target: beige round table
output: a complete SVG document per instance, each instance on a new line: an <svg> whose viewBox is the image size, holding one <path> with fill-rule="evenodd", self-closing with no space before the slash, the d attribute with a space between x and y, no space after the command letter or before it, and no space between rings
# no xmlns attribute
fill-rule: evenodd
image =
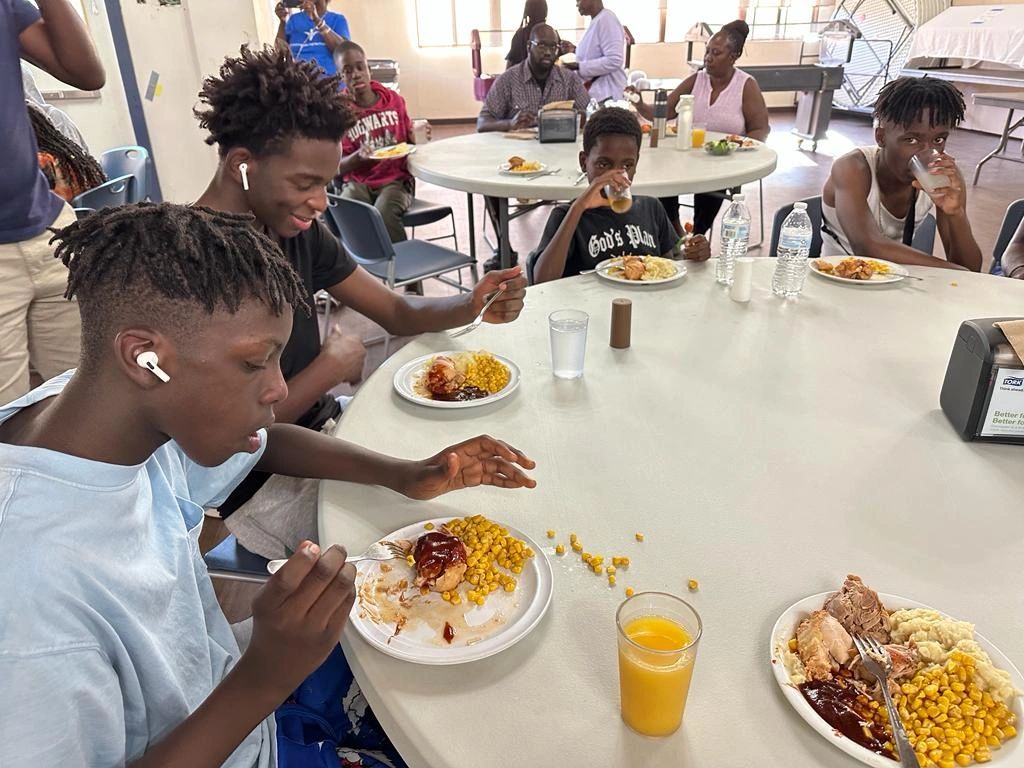
<svg viewBox="0 0 1024 768"><path fill-rule="evenodd" d="M469 231L475 231L472 195L477 194L495 198L498 202L498 234L503 266L509 263L510 255L508 243L508 199L573 200L587 188L586 180L575 183L580 174L579 155L582 143L547 143L507 139L500 132L469 134L419 145L409 159L410 170L415 177L439 186L468 193ZM737 152L725 157L713 156L700 149L681 151L675 149L675 137L668 137L654 150L645 135L633 187L633 194L661 197L722 190L758 180L772 173L777 166L777 153L762 143L752 150ZM543 163L551 173L533 178L502 175L498 167L514 155ZM708 132L708 141L724 134ZM475 256L475 242L471 237L471 255Z"/></svg>
<svg viewBox="0 0 1024 768"><path fill-rule="evenodd" d="M713 280L713 265L698 265L675 287L653 290L610 285L591 275L530 287L522 317L510 326L486 326L453 342L441 334L425 335L398 352L366 382L340 422L337 434L373 449L407 457L428 457L447 444L484 432L506 439L536 459L536 490L471 489L419 504L378 488L327 482L320 497L320 541L344 543L355 552L398 527L427 518L481 514L516 526L543 544L554 569L554 595L549 612L530 635L498 656L458 667L426 667L397 661L372 648L349 628L342 641L345 652L373 709L411 768L471 768L498 766L743 768L765 766L853 768L859 764L812 731L792 710L775 684L769 660L769 632L782 610L803 597L839 587L847 573L858 573L876 590L912 598L971 622L1018 665L1024 664L1024 574L1019 567L1024 538L1024 447L961 442L938 407L938 396L953 339L962 319L1021 314L1024 282L927 268L910 268L925 280L872 288L847 287L810 274L799 301L778 301L769 291L773 260L756 262L753 301L735 304ZM655 740L635 735L619 720L615 612L626 587L679 593L699 610L705 627L683 726L673 737ZM500 403L453 414L401 401L391 387L394 371L413 356L450 349L486 349L514 359L523 371L520 390ZM550 370L547 314L571 306L591 313L585 375L577 381L554 380ZM588 551L631 556L615 587L583 568L577 555L555 556L547 528L564 541L575 531ZM621 351L608 347L610 301L621 295L633 299L632 347ZM690 578L700 580L699 592L687 593Z"/></svg>

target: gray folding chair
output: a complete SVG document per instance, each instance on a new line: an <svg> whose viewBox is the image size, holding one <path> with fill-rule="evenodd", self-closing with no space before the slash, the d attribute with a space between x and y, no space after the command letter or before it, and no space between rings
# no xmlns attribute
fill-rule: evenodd
<svg viewBox="0 0 1024 768"><path fill-rule="evenodd" d="M110 180L75 197L71 202L72 207L76 209L90 209L97 210L109 207L113 207L127 204L132 196L135 183L135 177L131 175L126 175Z"/></svg>
<svg viewBox="0 0 1024 768"><path fill-rule="evenodd" d="M402 225L410 229L414 240L416 228L428 225L442 220L451 217L451 233L422 239L432 242L449 238L453 240L455 250L459 250L454 214L451 206L432 202L418 198L414 198L410 206L402 216Z"/></svg>
<svg viewBox="0 0 1024 768"><path fill-rule="evenodd" d="M129 203L140 202L152 198L150 187L150 155L147 149L141 146L122 146L105 151L101 156L99 162L106 176L111 179L131 174L136 180Z"/></svg>
<svg viewBox="0 0 1024 768"><path fill-rule="evenodd" d="M229 534L222 542L205 554L204 559L211 577L253 583L262 583L269 579L267 568L268 560L243 548L238 542L234 534Z"/></svg>
<svg viewBox="0 0 1024 768"><path fill-rule="evenodd" d="M1002 258L1012 238L1024 217L1024 198L1011 202L1006 211L993 250L993 263L990 270L991 274L1000 275L1004 274L1002 267Z"/></svg>
<svg viewBox="0 0 1024 768"><path fill-rule="evenodd" d="M462 269L469 268L474 286L478 280L477 263L467 255L421 240L410 240L392 244L379 212L374 206L362 202L329 195L328 215L333 219L347 252L365 269L393 289L420 282L431 277L465 292L473 289L462 284ZM390 335L385 333L385 357L389 353ZM458 283L444 276L450 272L458 273Z"/></svg>

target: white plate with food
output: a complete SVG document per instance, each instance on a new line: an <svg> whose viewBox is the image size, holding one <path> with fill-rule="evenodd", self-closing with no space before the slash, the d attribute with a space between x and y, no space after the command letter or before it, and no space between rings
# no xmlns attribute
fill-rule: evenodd
<svg viewBox="0 0 1024 768"><path fill-rule="evenodd" d="M755 139L734 134L730 134L725 137L726 140L736 145L734 152L735 151L739 152L746 151L751 151L756 149L759 143Z"/></svg>
<svg viewBox="0 0 1024 768"><path fill-rule="evenodd" d="M528 635L544 616L553 595L553 574L548 558L538 545L516 528L475 516L471 518L441 518L412 524L387 535L384 540L407 543L419 557L418 564L399 559L360 565L356 578L356 596L349 622L366 641L385 654L409 662L431 665L450 665L477 661L505 650ZM487 536L489 553L498 545L500 562L494 571L481 556L481 544ZM479 586L482 573L493 573L494 588Z"/></svg>
<svg viewBox="0 0 1024 768"><path fill-rule="evenodd" d="M852 285L865 286L886 285L903 281L910 273L901 265L880 259L845 256L829 256L809 260L810 270L820 276L834 281Z"/></svg>
<svg viewBox="0 0 1024 768"><path fill-rule="evenodd" d="M548 166L541 162L528 160L518 157L514 157L499 166L498 169L500 173L506 175L519 176L536 174L545 172Z"/></svg>
<svg viewBox="0 0 1024 768"><path fill-rule="evenodd" d="M371 157L378 160L391 159L398 159L406 157L414 153L417 150L415 145L403 142L398 144L382 147L372 152Z"/></svg>
<svg viewBox="0 0 1024 768"><path fill-rule="evenodd" d="M668 284L681 280L687 273L685 262L654 256L627 256L605 259L595 267L595 272L600 278L614 283L638 286L651 286Z"/></svg>
<svg viewBox="0 0 1024 768"><path fill-rule="evenodd" d="M824 604L837 592L823 592L805 598L791 606L780 616L773 628L768 649L773 673L788 702L810 727L835 746L862 763L877 768L899 768L895 758L878 753L856 741L842 730L824 719L805 697L797 682L807 674L800 661L800 656L791 650L788 644L794 637L801 622L822 609ZM978 632L972 632L973 644L990 658L993 667L1006 673L999 683L1018 690L1018 695L1009 694L1006 706L1015 718L1018 728L1022 718L1022 699L1019 693L1024 687L1024 678L1008 658ZM992 765L1019 765L1024 751L1021 745L1022 737L1015 735L1006 740L1000 748L990 747ZM940 615L945 622L949 617L915 601L892 594L876 593L889 615L900 616L902 611L920 609ZM915 672L900 679L900 683L913 683ZM915 625L908 621L899 631L904 635ZM815 695L822 701L824 688L820 688ZM914 663L928 667L930 663L919 659ZM957 622L958 627L974 627L966 622ZM884 713L885 707L878 696L878 706ZM852 711L837 707L846 716ZM923 646L939 648L938 642ZM938 761L925 763L929 766L938 765ZM886 737L881 734L875 744ZM864 733L862 738L867 739L869 733Z"/></svg>
<svg viewBox="0 0 1024 768"><path fill-rule="evenodd" d="M401 397L416 404L439 409L464 409L490 404L508 397L519 386L521 375L519 367L508 358L481 351L448 351L419 357L403 365L394 375L393 384L396 391Z"/></svg>

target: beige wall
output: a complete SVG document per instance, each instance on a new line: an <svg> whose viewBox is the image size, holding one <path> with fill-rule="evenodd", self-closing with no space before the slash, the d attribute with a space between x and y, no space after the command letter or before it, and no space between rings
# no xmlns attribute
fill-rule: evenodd
<svg viewBox="0 0 1024 768"><path fill-rule="evenodd" d="M480 105L473 99L470 52L469 47L417 49L414 0L331 0L330 8L346 15L354 39L364 47L371 58L396 58L401 68L399 85L413 116L435 119L471 118L478 114ZM677 77L686 73L684 44L650 44L633 46L632 65L653 77ZM797 63L799 42L773 41L753 41L748 43L742 63L757 64ZM483 55L484 72L498 74L504 70L505 48L484 48ZM785 106L793 103L791 94L768 94L769 106Z"/></svg>

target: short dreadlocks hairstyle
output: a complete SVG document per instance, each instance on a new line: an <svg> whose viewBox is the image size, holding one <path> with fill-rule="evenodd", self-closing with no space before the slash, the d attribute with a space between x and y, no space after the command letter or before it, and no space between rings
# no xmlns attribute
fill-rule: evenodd
<svg viewBox="0 0 1024 768"><path fill-rule="evenodd" d="M99 163L82 147L59 131L49 119L44 112L32 104L26 103L31 124L35 134L39 151L52 155L58 162L62 170L68 174L73 187L80 191L91 189L104 183L107 179ZM53 188L55 179L50 183Z"/></svg>
<svg viewBox="0 0 1024 768"><path fill-rule="evenodd" d="M222 158L231 148L244 147L257 156L284 152L295 137L339 142L353 122L345 97L339 92L340 75L326 75L316 62L292 59L290 53L271 48L254 51L243 45L239 57L226 59L219 71L219 76L206 78L198 97L206 109L193 109L201 127L209 132L205 143L217 146Z"/></svg>
<svg viewBox="0 0 1024 768"><path fill-rule="evenodd" d="M927 115L930 127L943 126L956 127L962 120L965 113L965 104L962 93L948 81L927 77L903 77L890 82L881 88L874 106L874 118L878 121L888 121L906 128Z"/></svg>
<svg viewBox="0 0 1024 768"><path fill-rule="evenodd" d="M596 111L588 120L585 126L583 136L583 151L588 154L596 144L599 137L612 134L629 136L635 139L639 150L643 136L638 119L631 111L616 107L606 107Z"/></svg>
<svg viewBox="0 0 1024 768"><path fill-rule="evenodd" d="M70 270L65 298L77 298L82 321L82 369L87 371L97 364L121 324L150 323L180 337L198 331L204 318L219 309L235 314L245 300L257 299L276 315L295 309L310 313L303 284L275 242L257 230L250 215L222 213L204 207L159 203L142 203L97 211L55 233L56 255Z"/></svg>

